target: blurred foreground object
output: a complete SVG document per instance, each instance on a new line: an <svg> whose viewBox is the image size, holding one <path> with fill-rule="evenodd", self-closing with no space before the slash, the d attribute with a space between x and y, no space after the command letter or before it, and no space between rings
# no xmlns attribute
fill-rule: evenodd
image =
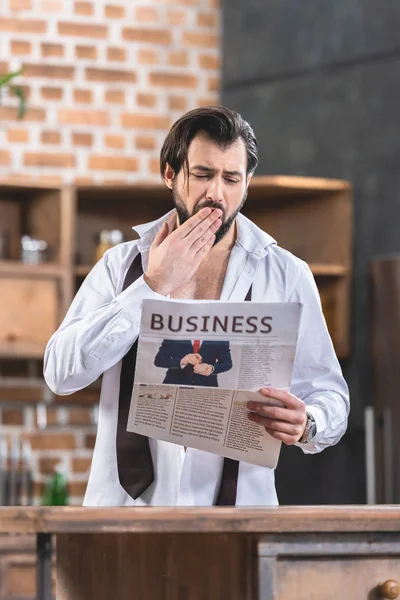
<svg viewBox="0 0 400 600"><path fill-rule="evenodd" d="M42 505L49 506L63 506L68 505L68 485L66 477L61 471L57 471L51 475L47 484L42 500Z"/></svg>
<svg viewBox="0 0 400 600"><path fill-rule="evenodd" d="M376 502L381 503L400 503L400 439L398 432L400 425L400 403L398 397L398 392L400 385L400 254L380 257L374 260L371 267L372 287L371 319L372 325L373 399L375 413L376 467Z"/></svg>

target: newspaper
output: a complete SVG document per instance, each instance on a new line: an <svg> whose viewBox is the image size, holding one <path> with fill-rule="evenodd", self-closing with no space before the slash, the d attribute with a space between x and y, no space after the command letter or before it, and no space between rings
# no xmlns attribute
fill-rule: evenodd
<svg viewBox="0 0 400 600"><path fill-rule="evenodd" d="M275 403L259 393L260 387L268 386L289 391L302 305L298 303L280 303L144 300L143 304L134 383L128 421L128 431L258 465L274 468L278 461L281 442L269 435L263 426L248 419L247 401Z"/></svg>

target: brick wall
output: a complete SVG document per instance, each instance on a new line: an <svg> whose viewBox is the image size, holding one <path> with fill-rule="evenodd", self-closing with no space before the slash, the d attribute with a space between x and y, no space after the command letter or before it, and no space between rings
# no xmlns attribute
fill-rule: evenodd
<svg viewBox="0 0 400 600"><path fill-rule="evenodd" d="M25 88L29 106L25 119L19 122L15 120L15 100L6 97L0 108L0 175L18 178L41 178L68 182L135 181L158 177L158 153L165 135L173 121L186 111L197 106L217 103L219 82L219 0L100 0L84 1L62 0L2 0L0 4L0 73L23 66L24 74L17 82Z"/></svg>
<svg viewBox="0 0 400 600"><path fill-rule="evenodd" d="M0 107L0 176L19 181L39 178L56 182L83 182L158 180L158 155L161 144L172 122L184 112L197 106L217 103L219 80L219 0L101 0L83 1L63 0L0 0L0 73L24 66L24 74L17 82L24 87L28 100L28 111L23 121L16 121L16 100L6 96ZM38 429L36 415L37 395L28 389L10 392L0 389L0 421L2 431L9 436L28 437L32 443L35 484L35 503L39 502L48 475L57 466L67 470L72 504L80 504L86 484L96 429L94 408L99 394L81 397L81 406L71 397L58 398L47 412L47 429Z"/></svg>
<svg viewBox="0 0 400 600"><path fill-rule="evenodd" d="M56 470L61 470L68 477L69 497L69 504L81 504L87 482L95 439L97 419L98 389L88 388L70 396L55 396L45 409L43 401L46 395L41 384L30 387L16 383L8 388L0 387L0 412L1 434L5 436L11 449L12 440L29 440L32 448L32 467L34 483L33 491L35 504L40 504L49 476ZM40 429L39 424L43 424L43 409L45 413L46 426Z"/></svg>

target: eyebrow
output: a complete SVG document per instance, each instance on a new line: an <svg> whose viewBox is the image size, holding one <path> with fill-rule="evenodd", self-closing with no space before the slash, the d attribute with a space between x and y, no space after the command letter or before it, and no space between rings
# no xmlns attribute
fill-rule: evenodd
<svg viewBox="0 0 400 600"><path fill-rule="evenodd" d="M199 164L192 167L191 166L192 169L199 170L210 173L215 171L215 169L213 169L204 165ZM227 175L234 176L242 177L242 173L239 171L234 171L224 170L223 173Z"/></svg>

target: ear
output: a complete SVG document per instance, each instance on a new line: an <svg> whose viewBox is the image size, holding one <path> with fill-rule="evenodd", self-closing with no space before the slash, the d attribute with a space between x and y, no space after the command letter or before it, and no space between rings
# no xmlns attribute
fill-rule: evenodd
<svg viewBox="0 0 400 600"><path fill-rule="evenodd" d="M167 162L164 173L164 180L166 184L169 189L172 189L173 181L175 174L173 170Z"/></svg>
<svg viewBox="0 0 400 600"><path fill-rule="evenodd" d="M253 175L253 173L249 173L247 176L247 187L248 187L250 182Z"/></svg>

